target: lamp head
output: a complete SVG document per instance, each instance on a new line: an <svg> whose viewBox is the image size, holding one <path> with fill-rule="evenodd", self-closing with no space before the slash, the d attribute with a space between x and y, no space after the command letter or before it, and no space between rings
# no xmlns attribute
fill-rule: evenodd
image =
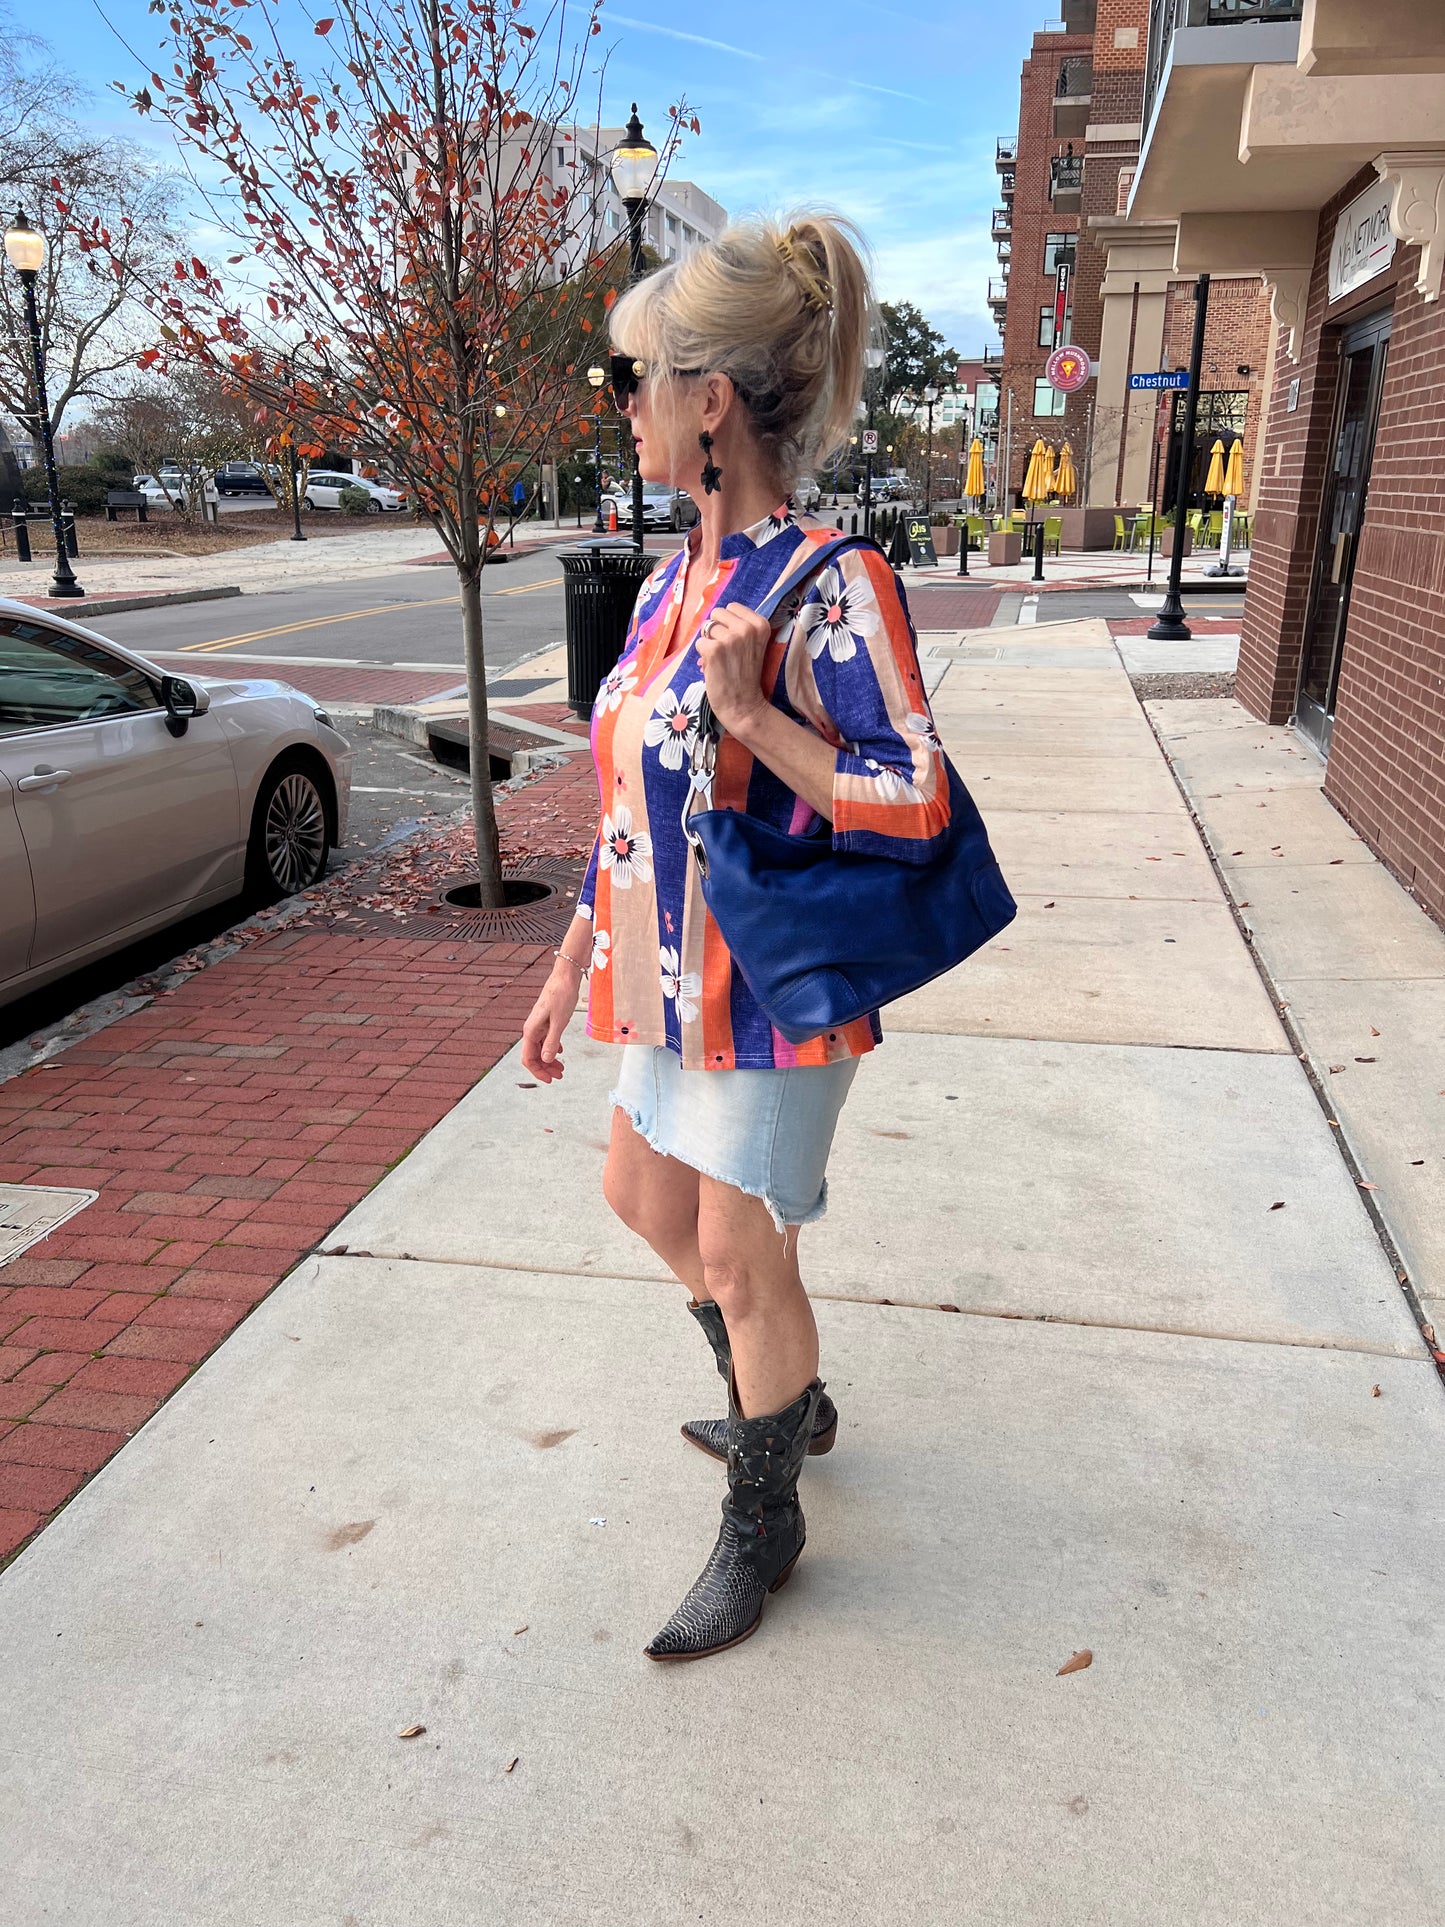
<svg viewBox="0 0 1445 1927"><path fill-rule="evenodd" d="M606 379L606 372L602 367L594 365L587 370L587 379L590 386L595 390L600 390Z"/></svg>
<svg viewBox="0 0 1445 1927"><path fill-rule="evenodd" d="M631 116L625 130L623 142L614 150L611 162L611 176L617 192L624 202L645 200L654 182L658 163L657 149L645 137L637 112L637 104L633 103Z"/></svg>
<svg viewBox="0 0 1445 1927"><path fill-rule="evenodd" d="M30 225L22 209L17 209L15 221L6 231L4 239L5 252L12 266L23 275L35 275L43 265L46 252L45 236Z"/></svg>

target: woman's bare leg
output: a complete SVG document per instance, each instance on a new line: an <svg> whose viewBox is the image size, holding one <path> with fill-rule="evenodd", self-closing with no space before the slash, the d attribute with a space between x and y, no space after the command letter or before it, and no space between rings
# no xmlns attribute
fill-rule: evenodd
<svg viewBox="0 0 1445 1927"><path fill-rule="evenodd" d="M690 1167L651 1148L621 1108L614 1108L610 1142L603 1183L604 1196L616 1215L647 1242L699 1302L710 1296L698 1243L699 1175Z"/></svg>
<svg viewBox="0 0 1445 1927"><path fill-rule="evenodd" d="M696 1230L706 1294L719 1302L731 1341L735 1387L743 1417L779 1413L801 1395L817 1375L819 1358L818 1337L811 1306L802 1286L797 1257L798 1226L780 1235L766 1204L736 1187L699 1175Z"/></svg>

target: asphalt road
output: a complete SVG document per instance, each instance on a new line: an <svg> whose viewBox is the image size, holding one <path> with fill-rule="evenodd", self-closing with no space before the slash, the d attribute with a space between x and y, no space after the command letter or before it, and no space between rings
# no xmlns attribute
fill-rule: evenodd
<svg viewBox="0 0 1445 1927"><path fill-rule="evenodd" d="M454 574L445 566L411 566L352 585L335 583L267 591L232 599L97 617L95 627L141 653L181 654L194 659L199 672L218 673L224 660L361 663L389 667L463 668L461 624ZM564 639L562 572L555 551L542 551L485 571L483 591L484 631L489 670L496 671ZM289 678L304 688L304 675Z"/></svg>

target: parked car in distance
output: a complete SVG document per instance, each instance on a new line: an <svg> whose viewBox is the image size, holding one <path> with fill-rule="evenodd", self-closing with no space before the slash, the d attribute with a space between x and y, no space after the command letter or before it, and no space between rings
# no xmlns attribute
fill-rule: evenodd
<svg viewBox="0 0 1445 1927"><path fill-rule="evenodd" d="M643 483L643 529L680 531L694 526L700 517L696 504L686 491L663 484ZM602 499L602 515L607 520L610 505L616 509L619 527L626 528L631 526L632 500L630 489L614 489L604 492Z"/></svg>
<svg viewBox="0 0 1445 1927"><path fill-rule="evenodd" d="M214 483L221 497L247 494L269 496L271 492L262 469L253 463L241 461L223 463L215 472Z"/></svg>
<svg viewBox="0 0 1445 1927"><path fill-rule="evenodd" d="M135 475L131 486L145 495L149 507L175 507L185 498L185 480L178 470L162 469L157 477L149 475ZM204 484L204 496L209 503L218 500L218 494L214 481L207 479ZM193 478L193 487L199 485L199 478Z"/></svg>
<svg viewBox="0 0 1445 1927"><path fill-rule="evenodd" d="M282 682L241 677L175 676L88 628L0 598L0 1005L165 926L245 892L264 902L307 888L323 875L330 852L346 835L352 749L316 702Z"/></svg>
<svg viewBox="0 0 1445 1927"><path fill-rule="evenodd" d="M303 505L309 509L339 509L341 492L347 488L360 489L371 495L369 513L399 512L408 508L408 497L405 492L375 480L339 471L312 470L306 480L303 496Z"/></svg>
<svg viewBox="0 0 1445 1927"><path fill-rule="evenodd" d="M792 492L792 498L797 508L804 513L811 513L820 506L823 492L814 476L803 476L797 481Z"/></svg>

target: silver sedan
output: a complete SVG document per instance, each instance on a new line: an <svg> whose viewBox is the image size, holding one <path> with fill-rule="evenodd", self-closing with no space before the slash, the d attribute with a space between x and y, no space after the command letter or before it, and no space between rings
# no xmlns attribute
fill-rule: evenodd
<svg viewBox="0 0 1445 1927"><path fill-rule="evenodd" d="M323 875L330 851L345 835L353 753L322 708L286 684L268 680L176 676L87 628L0 598L0 1003L8 1002L157 928L244 893L264 902L307 888Z"/></svg>

